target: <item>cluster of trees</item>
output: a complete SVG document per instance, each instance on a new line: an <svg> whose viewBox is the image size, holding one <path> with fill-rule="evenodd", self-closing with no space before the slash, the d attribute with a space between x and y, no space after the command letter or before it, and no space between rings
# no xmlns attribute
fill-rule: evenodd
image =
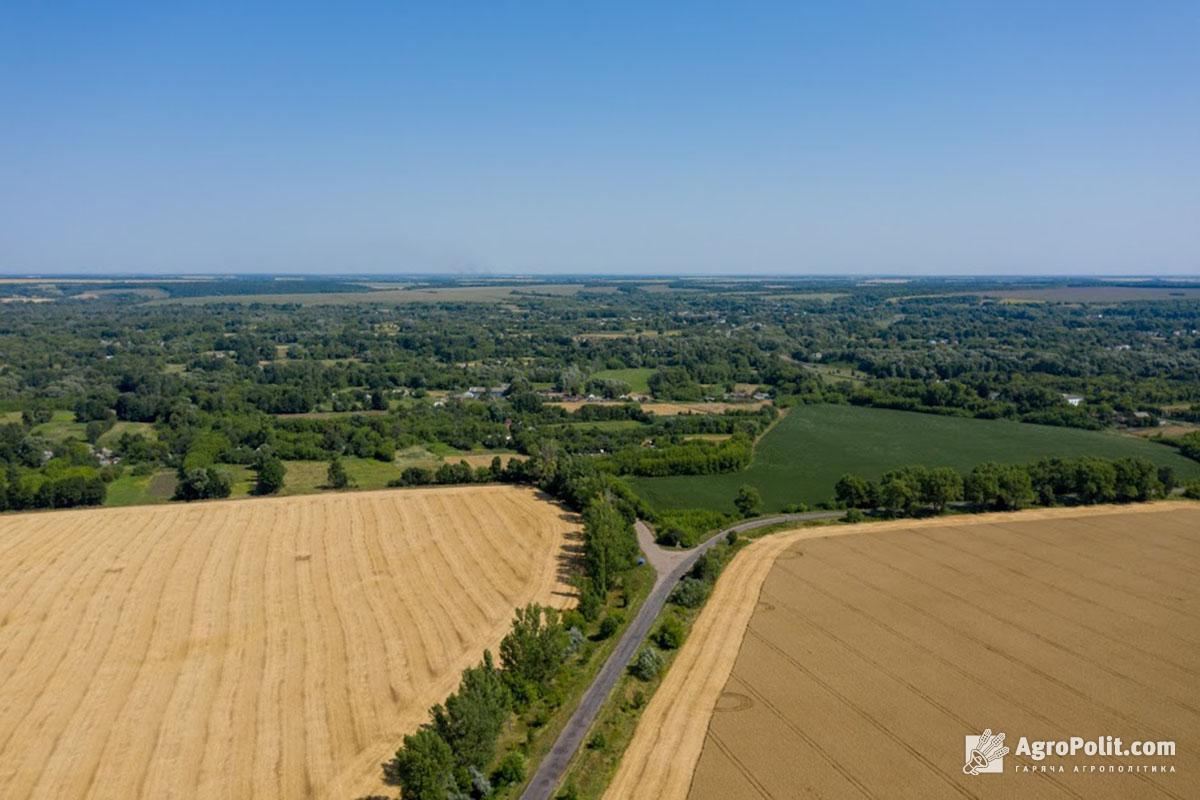
<svg viewBox="0 0 1200 800"><path fill-rule="evenodd" d="M399 478L390 481L388 485L394 487L404 487L430 485L446 485L493 482L516 483L533 483L537 476L531 470L528 460L513 458L504 465L500 456L494 456L489 466L472 467L464 460L454 463L443 463L435 469L416 466L404 468Z"/></svg>
<svg viewBox="0 0 1200 800"><path fill-rule="evenodd" d="M579 647L584 637L577 627L568 628L556 610L533 604L516 611L511 630L500 643L501 664L496 665L490 652L485 652L482 663L464 671L457 691L431 710L431 720L413 734L405 736L396 755L382 766L385 782L399 786L404 800L451 800L464 797L484 798L492 794L494 788L524 780L525 767L523 757L515 750L494 766L500 734L513 713L527 707L549 688L564 663Z"/></svg>
<svg viewBox="0 0 1200 800"><path fill-rule="evenodd" d="M724 441L692 440L652 447L629 447L614 454L606 463L615 473L625 475L652 476L686 475L720 473L738 471L749 465L753 452L753 440L744 433L738 433Z"/></svg>
<svg viewBox="0 0 1200 800"><path fill-rule="evenodd" d="M86 445L78 442L52 443L31 434L29 424L41 424L38 418L26 418L20 423L0 424L0 511L63 508L103 504L107 491L107 484L113 477L113 471L99 468L94 456Z"/></svg>
<svg viewBox="0 0 1200 800"><path fill-rule="evenodd" d="M985 508L1016 509L1035 504L1130 502L1143 501L1168 495L1175 488L1175 477L1170 467L1158 467L1147 459L1128 457L1114 460L1096 457L1044 459L1025 465L988 462L975 466L965 477L949 467L910 466L886 472L878 481L870 481L858 475L846 474L835 485L835 499L841 507L859 509L882 509L894 515L906 515L925 509L941 512L950 503L963 502Z"/></svg>

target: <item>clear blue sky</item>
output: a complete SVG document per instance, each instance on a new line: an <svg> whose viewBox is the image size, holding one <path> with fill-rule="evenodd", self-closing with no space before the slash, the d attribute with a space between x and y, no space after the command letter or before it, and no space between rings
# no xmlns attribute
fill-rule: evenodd
<svg viewBox="0 0 1200 800"><path fill-rule="evenodd" d="M958 2L620 3L207 3L41 2L9 0L0 5L0 272L207 272L1004 273L1200 273L1200 2Z"/></svg>

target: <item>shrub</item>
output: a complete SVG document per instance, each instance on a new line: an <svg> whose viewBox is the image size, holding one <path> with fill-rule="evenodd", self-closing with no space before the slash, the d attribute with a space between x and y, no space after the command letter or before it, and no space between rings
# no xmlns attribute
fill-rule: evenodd
<svg viewBox="0 0 1200 800"><path fill-rule="evenodd" d="M608 615L601 621L598 631L598 635L600 639L606 639L615 634L623 622L623 615L618 612L613 612Z"/></svg>
<svg viewBox="0 0 1200 800"><path fill-rule="evenodd" d="M654 642L661 648L665 650L677 649L682 643L685 635L684 625L676 618L672 616L664 620L654 635Z"/></svg>
<svg viewBox="0 0 1200 800"><path fill-rule="evenodd" d="M662 657L652 648L644 647L639 653L630 668L631 673L640 680L649 681L655 678L663 668L664 664Z"/></svg>
<svg viewBox="0 0 1200 800"><path fill-rule="evenodd" d="M492 781L497 786L505 786L519 783L525 780L526 776L525 760L521 752L513 751L505 755L501 760L492 775Z"/></svg>
<svg viewBox="0 0 1200 800"><path fill-rule="evenodd" d="M697 608L703 604L709 594L709 585L704 581L690 577L683 579L670 595L670 602L686 608Z"/></svg>

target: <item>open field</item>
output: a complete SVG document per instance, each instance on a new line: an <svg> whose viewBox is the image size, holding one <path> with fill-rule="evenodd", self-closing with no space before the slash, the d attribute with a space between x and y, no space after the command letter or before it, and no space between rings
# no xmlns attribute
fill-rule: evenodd
<svg viewBox="0 0 1200 800"><path fill-rule="evenodd" d="M564 607L574 601L564 579L570 541L579 534L575 519L526 490L502 485L372 492L130 509L64 511L0 517L0 798L349 798L381 791L379 764L458 683L460 672L507 633L513 609L532 600Z"/></svg>
<svg viewBox="0 0 1200 800"><path fill-rule="evenodd" d="M1193 701L1200 664L1200 594L1194 573L1200 566L1200 505L1176 502L1145 506L1050 510L814 529L767 537L747 547L727 570L645 713L606 798L714 799L777 797L1016 797L1193 797L1199 762L1200 710ZM1050 757L1040 763L1012 752L1001 775L964 776L964 736L986 728L1006 733L1011 748L1020 740L1102 736L1177 741L1178 755L1152 758ZM1174 764L1176 774L1071 772L1075 766ZM1019 771L1040 765L1065 767L1065 773Z"/></svg>
<svg viewBox="0 0 1200 800"><path fill-rule="evenodd" d="M728 410L737 410L754 411L769 403L769 401L754 401L741 403L713 402L649 402L640 404L642 410L662 416L673 416L683 414L721 414ZM572 401L551 402L546 405L562 407L569 412L573 412L586 405L609 404L622 404L618 401L589 401Z"/></svg>
<svg viewBox="0 0 1200 800"><path fill-rule="evenodd" d="M1186 435L1200 430L1200 424L1182 422L1151 427L1126 429L1125 433L1144 438L1152 438L1157 436L1170 437L1176 437Z"/></svg>
<svg viewBox="0 0 1200 800"><path fill-rule="evenodd" d="M581 292L594 293L611 293L616 291L615 287L589 286L574 283L560 284L501 284L481 286L450 286L434 288L382 288L364 292L327 292L198 296L177 298L152 302L197 305L220 303L261 304L336 305L430 303L491 303L543 296L570 296Z"/></svg>
<svg viewBox="0 0 1200 800"><path fill-rule="evenodd" d="M795 407L758 441L751 466L739 473L632 479L635 489L651 503L662 508L709 507L729 512L739 485L754 484L762 494L764 511L771 512L795 502L815 503L831 498L836 480L849 471L874 479L889 469L906 465L950 466L964 471L983 461L1023 463L1043 457L1092 455L1109 457L1140 456L1173 468L1181 478L1200 478L1200 466L1167 447L1120 434L999 421L952 417L853 406L811 405Z"/></svg>
<svg viewBox="0 0 1200 800"><path fill-rule="evenodd" d="M1128 285L1126 286L1102 286L1056 287L986 291L974 293L980 296L1005 300L1056 302L1077 303L1092 303L1197 299L1200 295L1200 288L1184 287L1157 287Z"/></svg>
<svg viewBox="0 0 1200 800"><path fill-rule="evenodd" d="M638 394L648 394L650 390L648 384L649 378L654 374L655 370L650 368L628 368L624 369L601 370L592 374L589 378L600 380L615 380L625 382L629 387L631 392Z"/></svg>
<svg viewBox="0 0 1200 800"><path fill-rule="evenodd" d="M37 435L55 441L63 441L69 438L73 438L81 440L85 438L86 423L76 421L74 412L69 410L55 410L48 422L42 423L33 427L32 432Z"/></svg>
<svg viewBox="0 0 1200 800"><path fill-rule="evenodd" d="M457 463L465 459L472 467L489 466L495 456L500 456L503 465L517 454L507 451L490 451L475 453L461 453L449 449L443 456L421 446L412 446L399 451L392 462L382 462L375 459L346 456L341 458L352 488L362 490L383 489L391 481L399 478L406 467L435 469L443 463ZM147 475L135 475L128 471L109 485L105 505L111 507L162 503L171 499L177 482L175 469L159 469ZM279 495L298 495L329 491L327 484L328 461L295 461L283 461L286 469L284 485ZM252 493L256 481L253 469L244 465L218 464L218 468L228 473L233 481L231 497L245 497Z"/></svg>

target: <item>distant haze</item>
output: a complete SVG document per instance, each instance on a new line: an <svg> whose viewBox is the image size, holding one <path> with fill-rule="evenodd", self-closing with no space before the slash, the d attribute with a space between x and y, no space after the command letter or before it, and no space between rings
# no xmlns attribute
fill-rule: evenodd
<svg viewBox="0 0 1200 800"><path fill-rule="evenodd" d="M1024 2L984 3L614 3L278 4L253 10L240 4L34 3L18 0L0 7L0 273L548 273L1196 274L1200 265L1200 3Z"/></svg>

